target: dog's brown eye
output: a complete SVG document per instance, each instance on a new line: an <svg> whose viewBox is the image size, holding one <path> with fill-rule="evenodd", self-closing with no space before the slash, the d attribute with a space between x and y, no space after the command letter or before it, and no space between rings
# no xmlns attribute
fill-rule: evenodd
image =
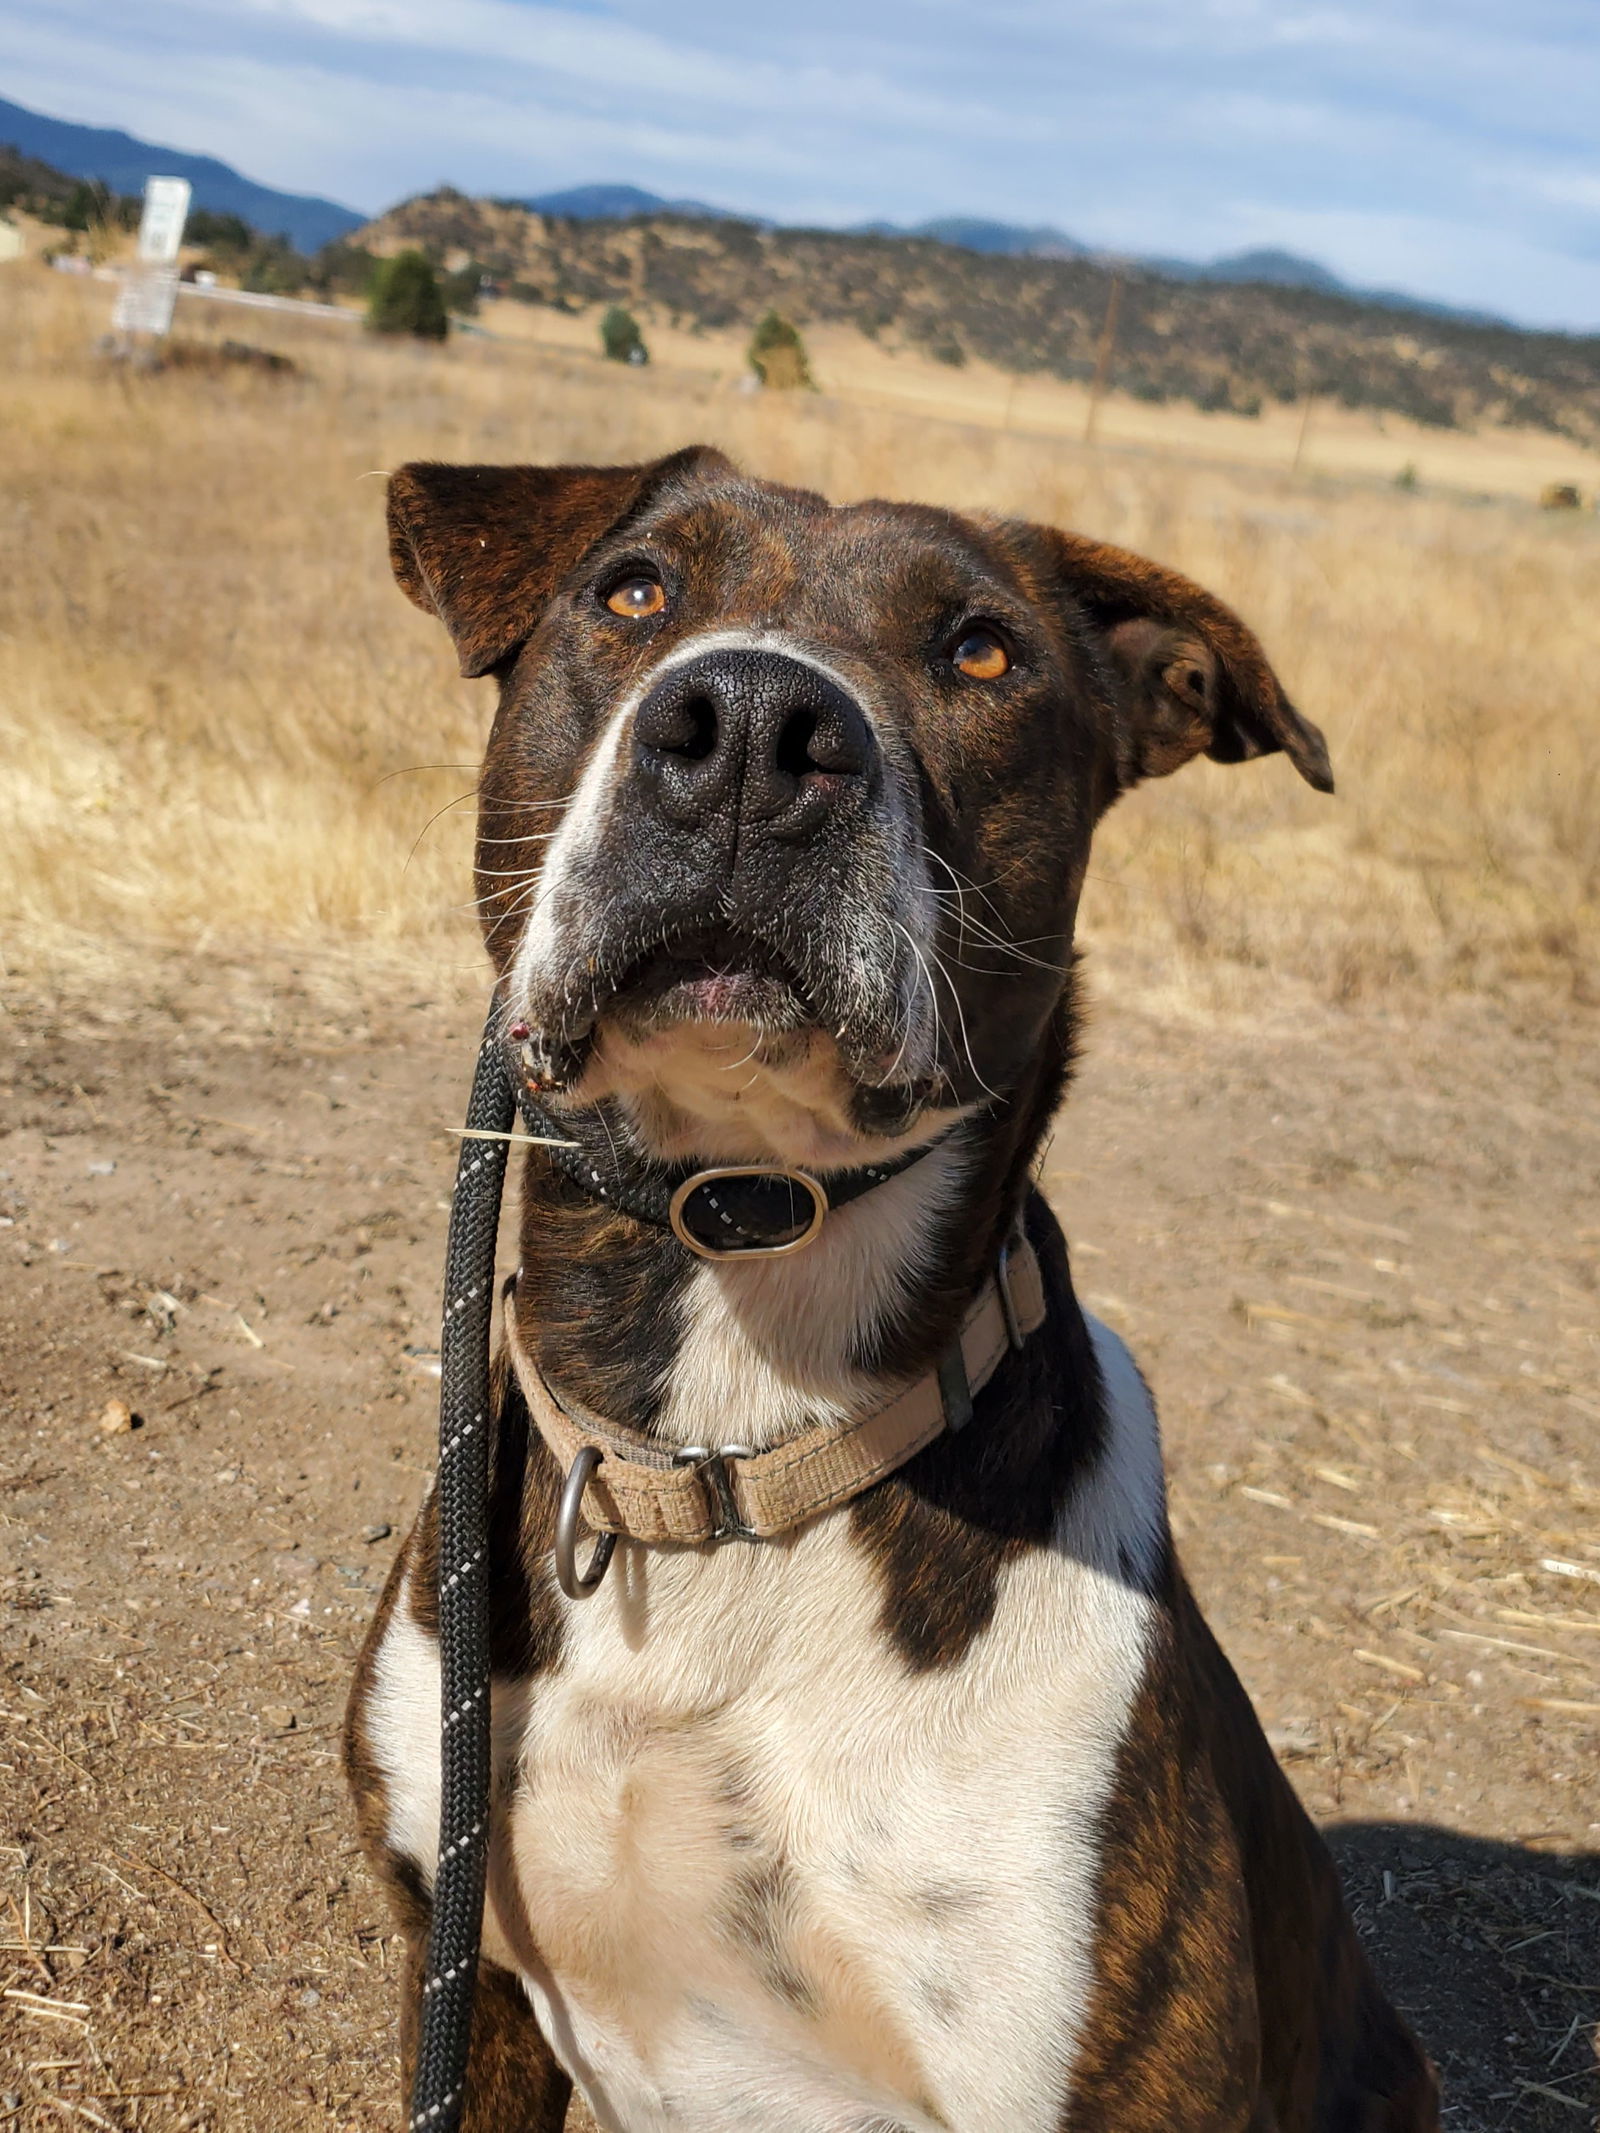
<svg viewBox="0 0 1600 2133"><path fill-rule="evenodd" d="M977 628L963 636L955 646L951 654L952 662L958 670L971 679L984 682L998 680L1010 670L1012 662L1006 647L992 631Z"/></svg>
<svg viewBox="0 0 1600 2133"><path fill-rule="evenodd" d="M604 603L610 612L631 619L650 617L660 612L666 604L665 590L655 579L641 575L625 579L611 590Z"/></svg>

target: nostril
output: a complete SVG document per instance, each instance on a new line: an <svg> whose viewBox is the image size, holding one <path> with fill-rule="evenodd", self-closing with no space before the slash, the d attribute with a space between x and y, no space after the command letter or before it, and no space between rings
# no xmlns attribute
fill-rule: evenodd
<svg viewBox="0 0 1600 2133"><path fill-rule="evenodd" d="M670 754L692 762L702 762L714 753L718 743L719 721L716 707L707 694L695 693L670 702L661 702L652 706L647 726L640 736L646 746L656 752Z"/></svg>
<svg viewBox="0 0 1600 2133"><path fill-rule="evenodd" d="M853 710L802 705L791 711L779 729L773 759L778 772L798 779L814 773L848 776L860 774L866 764L865 729L858 715L849 715Z"/></svg>
<svg viewBox="0 0 1600 2133"><path fill-rule="evenodd" d="M820 721L819 715L814 709L802 708L791 713L779 731L774 758L777 769L782 773L798 778L820 767L814 752Z"/></svg>
<svg viewBox="0 0 1600 2133"><path fill-rule="evenodd" d="M685 729L684 738L678 743L676 751L691 760L700 761L710 756L717 746L719 721L716 708L708 696L698 695L691 698L682 708L681 718Z"/></svg>

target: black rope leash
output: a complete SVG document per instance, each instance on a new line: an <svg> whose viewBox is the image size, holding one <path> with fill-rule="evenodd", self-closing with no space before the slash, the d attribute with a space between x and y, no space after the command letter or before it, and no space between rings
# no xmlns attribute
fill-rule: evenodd
<svg viewBox="0 0 1600 2133"><path fill-rule="evenodd" d="M438 1633L441 1674L441 1797L436 1874L422 1994L419 2041L409 2107L409 2133L457 2133L463 2114L485 1889L492 1778L487 1544L491 1415L490 1362L496 1244L507 1164L519 1107L559 1166L588 1190L646 1221L668 1227L668 1201L679 1174L657 1167L607 1181L586 1145L514 1086L502 1036L502 1008L492 1000L472 1086L450 1213L441 1346L440 1440L435 1495L438 1541ZM793 1223L792 1173L735 1172L702 1173L717 1183L708 1207L715 1222L744 1238ZM818 1216L898 1174L927 1151L919 1149L877 1165L829 1175Z"/></svg>
<svg viewBox="0 0 1600 2133"><path fill-rule="evenodd" d="M435 1489L438 1527L438 1628L441 1668L441 1800L438 1855L421 2008L420 2035L409 2109L410 2133L457 2133L464 2103L484 1896L491 1781L490 1678L487 1544L490 1410L490 1342L496 1241L509 1145L505 1139L464 1139L451 1203L441 1346L440 1445ZM499 1035L500 1010L491 1004L465 1120L469 1133L506 1134L515 1122L516 1106Z"/></svg>

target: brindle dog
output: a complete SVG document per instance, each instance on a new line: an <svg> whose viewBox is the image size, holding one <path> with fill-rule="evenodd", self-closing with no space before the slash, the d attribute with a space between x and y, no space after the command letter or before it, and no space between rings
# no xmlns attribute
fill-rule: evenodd
<svg viewBox="0 0 1600 2133"><path fill-rule="evenodd" d="M978 1394L971 1423L780 1539L653 1547L624 1538L596 1595L565 1599L551 1574L559 1473L511 1364L499 1361L492 1511L496 1802L467 2123L476 2130L558 2128L574 2082L618 2133L1427 2133L1439 2123L1432 2073L1359 1951L1330 1864L1185 1586L1167 1526L1154 1410L1125 1349L1078 1307L1059 1230L1028 1179L1077 1042L1071 937L1094 825L1125 789L1203 753L1228 764L1280 750L1317 790L1332 790L1327 753L1239 619L1190 581L1119 550L1047 527L876 502L838 509L695 448L647 467L406 467L391 483L392 558L402 588L449 629L466 676L496 676L500 701L480 785L478 888L507 1025L543 1105L593 1157L595 1189L536 1149L523 1173L515 1345L567 1408L660 1446L765 1445L865 1412L938 1365L1018 1216L1042 1268L1046 1318ZM368 1852L394 1896L411 1951L402 2033L412 2053L438 1806L435 1516L429 1504L401 1553L366 1645L349 1711L345 1754ZM853 1170L919 1149L922 1157L827 1216L816 1242L790 1258L710 1261L601 1193L600 1176L674 1163Z"/></svg>

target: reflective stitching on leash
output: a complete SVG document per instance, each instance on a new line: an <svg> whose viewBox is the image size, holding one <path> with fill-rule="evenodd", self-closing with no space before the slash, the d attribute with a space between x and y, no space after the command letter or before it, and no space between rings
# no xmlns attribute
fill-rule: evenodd
<svg viewBox="0 0 1600 2133"><path fill-rule="evenodd" d="M453 1566L439 1578L441 1797L439 1839L416 2065L408 2118L412 2133L454 2133L461 2122L482 1917L491 1779L489 1640L486 1578L490 1321L496 1236L508 1149L504 1139L462 1139L447 1247L441 1351L440 1434L435 1486L441 1564ZM499 1041L499 1009L492 1003L468 1105L467 1134L504 1135L515 1123L516 1107Z"/></svg>

